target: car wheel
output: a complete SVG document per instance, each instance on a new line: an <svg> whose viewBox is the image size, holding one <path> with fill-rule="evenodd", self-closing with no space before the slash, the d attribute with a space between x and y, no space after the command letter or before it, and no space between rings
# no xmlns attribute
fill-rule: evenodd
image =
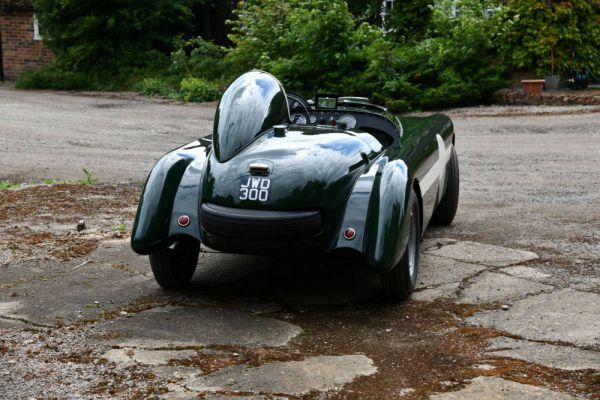
<svg viewBox="0 0 600 400"><path fill-rule="evenodd" d="M186 287L189 283L195 271L197 265L200 247L200 243L195 239L188 237L181 237L172 245L166 248L161 249L154 253L149 255L149 259L153 274L158 284L165 289L180 289Z"/></svg>
<svg viewBox="0 0 600 400"><path fill-rule="evenodd" d="M402 257L396 266L391 270L380 274L380 278L384 295L388 298L402 301L408 298L413 291L416 285L418 271L419 267L421 230L420 223L420 211L416 199L418 195L413 191L409 205L409 237L407 247Z"/></svg>
<svg viewBox="0 0 600 400"><path fill-rule="evenodd" d="M447 226L451 224L455 216L457 210L459 197L459 170L458 161L455 149L453 146L447 173L446 187L446 191L442 199L438 205L432 218L432 222L437 225Z"/></svg>

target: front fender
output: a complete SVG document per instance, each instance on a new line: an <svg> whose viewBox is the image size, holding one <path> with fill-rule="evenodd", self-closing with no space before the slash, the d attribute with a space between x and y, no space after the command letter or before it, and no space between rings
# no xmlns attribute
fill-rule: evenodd
<svg viewBox="0 0 600 400"><path fill-rule="evenodd" d="M203 140L193 142L166 154L154 166L147 180L142 193L132 231L131 246L134 251L139 254L151 254L167 243L170 239L179 234L185 234L200 239L198 220L198 201L200 194L202 172L208 150L207 142ZM177 224L177 215L185 214L190 217L190 224L184 228Z"/></svg>
<svg viewBox="0 0 600 400"><path fill-rule="evenodd" d="M377 271L390 270L398 263L406 248L409 233L406 212L412 191L412 181L409 176L408 166L401 160L389 161L386 156L371 165L364 174L359 177L348 200L345 212L333 250L352 249L362 254L366 265ZM354 239L348 240L343 237L345 228L353 228L356 233Z"/></svg>

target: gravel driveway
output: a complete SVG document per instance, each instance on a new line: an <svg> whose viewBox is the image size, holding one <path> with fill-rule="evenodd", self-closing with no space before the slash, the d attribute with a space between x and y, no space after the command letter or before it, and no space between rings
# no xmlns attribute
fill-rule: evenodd
<svg viewBox="0 0 600 400"><path fill-rule="evenodd" d="M185 105L155 101L128 95L113 98L49 92L21 92L0 86L0 178L27 183L18 188L0 189L0 399L55 398L356 399L553 399L600 398L600 169L600 107L485 107L448 110L455 124L461 175L461 201L452 227L428 229L423 245L418 290L408 302L392 305L383 301L375 275L337 265L326 269L310 261L227 255L204 249L190 290L166 293L156 286L145 258L131 253L127 240L141 186L153 163L165 152L199 136L211 134L215 104ZM100 179L96 185L79 185L84 166ZM36 184L47 177L72 183ZM85 230L76 231L78 220L85 219Z"/></svg>

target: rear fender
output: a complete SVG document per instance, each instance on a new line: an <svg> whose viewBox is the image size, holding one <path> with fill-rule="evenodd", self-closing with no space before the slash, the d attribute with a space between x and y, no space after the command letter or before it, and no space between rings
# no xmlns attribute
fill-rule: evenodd
<svg viewBox="0 0 600 400"><path fill-rule="evenodd" d="M165 245L175 236L184 234L200 240L200 232L198 218L198 201L200 195L202 176L210 141L202 140L190 143L163 156L152 169L142 193L132 232L131 246L134 251L140 254L151 254ZM186 227L178 226L177 217L184 214L190 217L190 224Z"/></svg>
<svg viewBox="0 0 600 400"><path fill-rule="evenodd" d="M378 271L391 270L399 261L406 248L409 233L408 224L405 218L412 187L406 164L401 160L389 161L386 156L371 165L368 170L359 177L348 200L343 218L333 250L352 249L362 254L366 265ZM344 231L348 228L353 228L356 233L354 239L348 241L344 236Z"/></svg>

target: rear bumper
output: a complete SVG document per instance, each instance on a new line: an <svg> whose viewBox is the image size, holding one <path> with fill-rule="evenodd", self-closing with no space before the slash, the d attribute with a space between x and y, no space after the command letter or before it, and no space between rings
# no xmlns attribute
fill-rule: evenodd
<svg viewBox="0 0 600 400"><path fill-rule="evenodd" d="M310 250L323 249L323 234L324 223L323 214L320 210L286 211L254 210L226 207L204 202L200 208L200 223L203 234L203 242L208 246L223 251L237 253L262 254L278 254Z"/></svg>
<svg viewBox="0 0 600 400"><path fill-rule="evenodd" d="M323 217L321 212L317 210L303 211L271 211L253 210L225 207L203 202L200 209L200 222L203 229L209 234L225 238L252 241L260 241L265 240L280 241L308 238L316 235L323 229Z"/></svg>

